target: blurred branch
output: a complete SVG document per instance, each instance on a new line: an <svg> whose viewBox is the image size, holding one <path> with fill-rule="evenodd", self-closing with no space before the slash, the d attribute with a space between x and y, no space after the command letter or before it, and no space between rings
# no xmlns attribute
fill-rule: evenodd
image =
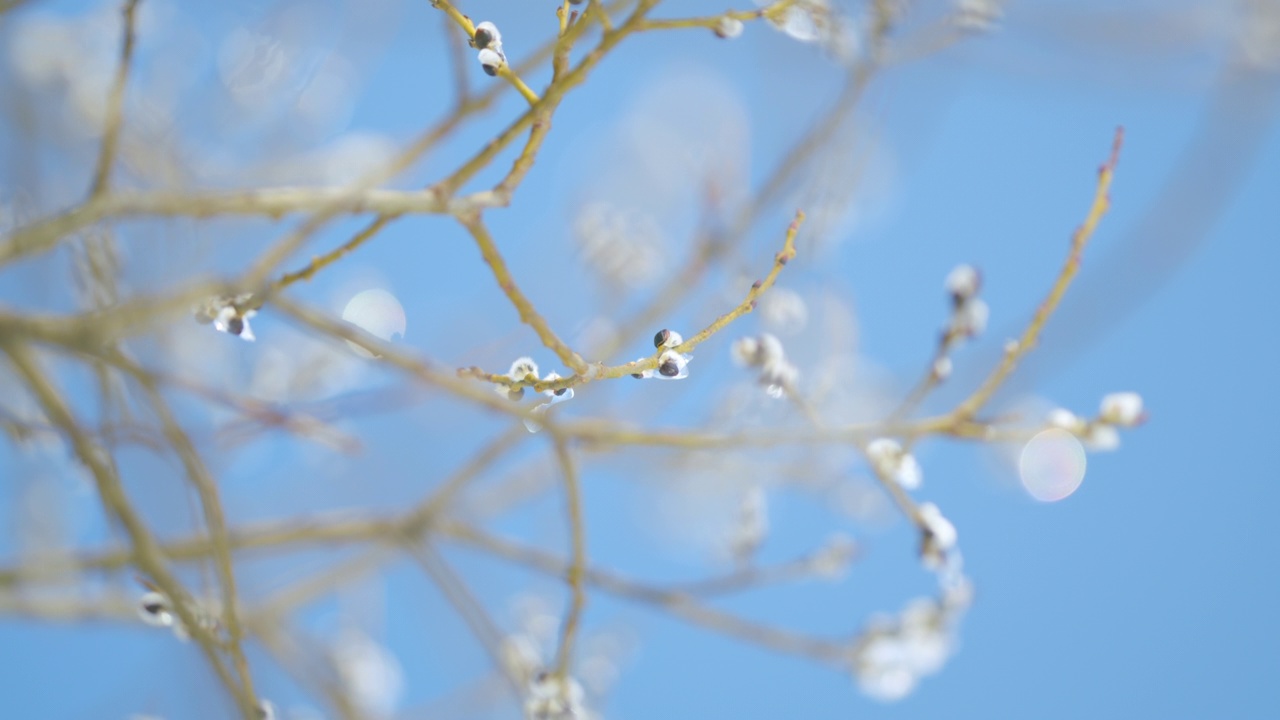
<svg viewBox="0 0 1280 720"><path fill-rule="evenodd" d="M512 663L502 630L438 546L456 543L566 582L569 596L555 651L554 675L566 689L576 660L590 651L582 637L588 588L642 604L702 628L771 650L845 667L869 636L830 639L773 627L711 607L710 598L815 576L821 551L773 565L753 565L675 586L642 583L588 563L580 462L586 453L662 446L683 459L733 448L821 447L862 452L886 492L923 534L931 531L923 507L867 454L870 441L887 435L912 441L930 436L984 442L1024 439L1039 428L1014 418L978 416L1033 346L1066 290L1103 213L1123 136L1117 131L1110 159L1102 168L1091 211L1074 236L1065 267L1022 335L980 387L948 414L908 419L939 378L931 373L887 420L856 424L827 423L793 381L783 388L807 423L721 432L716 425L634 426L602 415L572 422L519 405L492 390L528 386L542 393L654 371L666 352L688 353L754 309L794 255L805 214L797 211L767 272L738 303L688 339L635 362L605 365L616 350L684 300L720 255L737 246L840 129L890 55L886 44L906 6L886 0L873 1L866 50L847 74L835 104L784 154L725 232L702 232L688 262L624 323L619 337L590 363L565 342L518 284L486 222L487 210L508 207L542 153L560 104L627 38L640 33L691 28L720 30L726 21L779 20L803 7L793 0L710 16L650 19L660 0L589 0L582 15L561 0L554 36L523 63L496 68L502 80L473 95L464 65L468 54L452 27L447 28L458 103L386 162L345 187L263 187L235 191L113 190L110 175L120 153L124 100L133 57L137 0L126 0L124 32L89 196L77 205L19 228L0 239L0 266L47 250L97 223L134 218L235 216L274 219L301 214L300 222L262 250L246 273L225 282L194 280L164 295L119 295L126 284L96 265L90 266L92 307L58 314L0 307L0 348L45 417L3 408L0 425L18 439L61 437L93 476L104 510L126 535L117 548L33 556L0 571L0 612L50 619L131 618L130 603L121 597L60 594L68 585L79 593L100 572L110 581L132 566L155 582L247 719L261 715L245 652L246 642L257 637L285 668L346 718L363 712L335 660L290 625L305 607L409 554L482 643L517 698L525 696L530 679ZM131 354L149 340L135 335L210 298L247 293L253 298L231 309L243 313L269 304L312 335L362 348L404 376L468 407L498 413L499 430L413 504L388 514L302 515L277 523L234 525L224 513L218 482L181 417L175 388L235 415L228 425L242 437L272 426L354 450L356 441L320 418L340 424L348 403L327 399L318 411L267 401L149 368ZM454 371L292 298L285 290L332 267L406 215L449 215L468 231L510 305L573 375L535 382L472 368ZM535 420L553 444L554 460L540 454L535 484L511 469L496 491L503 509L562 484L568 557L510 542L485 530L487 517L458 499L532 437L519 421ZM111 444L118 439L141 442L177 458L199 499L204 524L190 537L161 543L128 501ZM422 190L381 189L495 103L509 84L529 103ZM355 545L314 575L281 581L268 598L246 609L236 585L237 554L311 551ZM94 398L63 394L36 352L49 346L59 361L91 366L99 385L99 420L87 425L78 420L71 400L90 407ZM212 564L220 590L222 626L210 627L170 563ZM338 216L373 214L360 231L289 272L280 272L298 251ZM450 0L431 0L446 20L464 31L474 46L476 27ZM540 95L520 79L549 59L551 79ZM145 426L135 418L127 390L137 385L150 412ZM500 179L483 189L467 188L482 174L497 177L502 153L514 156ZM87 235L75 244L92 264L94 245ZM0 14L22 3L0 0Z"/></svg>
<svg viewBox="0 0 1280 720"><path fill-rule="evenodd" d="M90 189L90 197L102 196L107 190L110 174L117 152L122 121L125 88L130 70L136 37L135 28L135 16L139 0L125 0L123 8L123 26L120 58L107 102L100 154Z"/></svg>
<svg viewBox="0 0 1280 720"><path fill-rule="evenodd" d="M748 11L728 11L717 15L697 17L651 20L644 22L640 29L646 31L691 29L715 29L726 20L749 21L764 19L778 21L788 9L796 4L798 0L777 0L766 7Z"/></svg>
<svg viewBox="0 0 1280 720"><path fill-rule="evenodd" d="M132 545L132 561L151 578L172 602L173 609L187 630L200 646L222 683L236 700L242 715L248 720L256 720L256 700L250 688L238 685L224 666L218 652L218 641L198 619L191 607L190 596L168 569L161 550L143 520L132 508L109 460L93 443L72 415L59 393L47 379L28 349L0 335L0 346L52 423L66 435L79 459L92 473L102 502L124 529Z"/></svg>
<svg viewBox="0 0 1280 720"><path fill-rule="evenodd" d="M496 668L506 677L516 697L523 696L523 681L512 673L508 664L504 659L502 650L504 635L484 610L483 606L461 579L429 543L412 543L407 546L409 554L435 583L450 604L461 617L489 655Z"/></svg>
<svg viewBox="0 0 1280 720"><path fill-rule="evenodd" d="M318 695L326 699L341 719L348 720L361 720L365 717L341 682L332 676L332 663L327 661L323 649L312 643L304 643L299 632L285 624L276 623L259 627L256 631L259 641L280 667Z"/></svg>
<svg viewBox="0 0 1280 720"><path fill-rule="evenodd" d="M574 646L586 601L583 576L586 566L585 521L583 515L581 489L576 468L569 447L563 438L557 436L554 443L556 455L563 475L566 513L570 539L570 563L566 571L566 581L570 589L570 605L562 627L560 643L556 661L556 673L562 681L568 678L571 667Z"/></svg>
<svg viewBox="0 0 1280 720"><path fill-rule="evenodd" d="M691 595L647 586L603 570L587 567L582 576L587 584L609 594L648 605L697 626L776 651L805 657L825 663L841 662L848 650L845 643L802 635L755 623L706 606ZM450 524L448 531L452 538L511 562L566 580L570 573L570 564L536 548L518 545L469 527Z"/></svg>
<svg viewBox="0 0 1280 720"><path fill-rule="evenodd" d="M179 458L190 481L198 493L222 594L221 616L228 633L227 649L239 676L240 682L249 698L255 698L253 682L242 646L244 631L239 619L239 602L227 533L227 524L216 482L187 433L183 430L175 415L151 378L135 365L128 363L126 369L142 387L154 412L160 420L165 436Z"/></svg>

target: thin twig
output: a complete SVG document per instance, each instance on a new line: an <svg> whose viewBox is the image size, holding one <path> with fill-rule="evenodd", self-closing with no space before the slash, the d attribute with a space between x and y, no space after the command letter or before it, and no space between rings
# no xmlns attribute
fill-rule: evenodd
<svg viewBox="0 0 1280 720"><path fill-rule="evenodd" d="M795 255L795 237L806 216L798 210L785 235L783 249L775 255L773 266L765 278L753 284L742 302L680 345L671 349L686 354L741 316L754 310L759 297L771 288L782 269ZM485 380L492 383L512 387L529 385L539 392L577 386L590 380L613 379L637 374L658 368L660 354L656 353L653 357L613 366L593 364L589 372L580 372L576 375L549 381L541 380L534 382L512 379L504 375L486 372L478 368L465 368L458 371L459 375ZM511 284L511 288L520 299L511 297L513 304L528 304L538 321L545 323L515 286ZM543 339L545 345L554 350L558 338L552 333ZM501 272L494 269L501 285L509 275L502 263ZM501 256L497 254L496 259L501 263ZM502 287L511 296L507 286ZM565 365L575 366L566 360ZM571 352L566 345L562 349ZM583 362L574 354L578 362Z"/></svg>
<svg viewBox="0 0 1280 720"><path fill-rule="evenodd" d="M123 9L123 25L120 58L105 109L105 122L101 148L90 191L90 197L101 196L107 192L110 173L117 153L122 122L124 95L128 77L131 67L136 37L135 26L135 16L139 0L126 0Z"/></svg>
<svg viewBox="0 0 1280 720"><path fill-rule="evenodd" d="M569 675L574 647L586 601L584 582L586 559L585 524L579 479L572 455L566 441L561 437L556 437L554 442L556 454L564 479L565 509L570 537L570 562L566 572L566 581L570 590L570 605L563 624L556 663L556 674L564 681Z"/></svg>
<svg viewBox="0 0 1280 720"><path fill-rule="evenodd" d="M177 454L189 479L199 495L206 527L210 537L214 563L222 591L222 619L226 627L228 636L227 648L245 693L256 703L253 681L243 649L244 629L239 619L239 602L227 533L227 525L217 485L191 439L183 429L154 382L141 369L130 363L129 368L137 382L142 386L172 448Z"/></svg>
<svg viewBox="0 0 1280 720"><path fill-rule="evenodd" d="M709 607L692 596L680 592L651 587L603 570L587 567L582 576L586 583L604 592L648 605L697 626L776 651L806 657L826 663L841 662L848 648L844 642L808 636L756 623ZM561 578L567 577L571 564L539 549L518 545L470 527L450 524L442 528L453 539L483 550L503 559Z"/></svg>
<svg viewBox="0 0 1280 720"><path fill-rule="evenodd" d="M489 655L495 666L507 680L516 697L521 697L523 693L522 679L515 676L503 656L502 648L505 635L484 610L480 602L434 547L427 543L410 543L406 548L409 554L435 583L450 604L461 617Z"/></svg>
<svg viewBox="0 0 1280 720"><path fill-rule="evenodd" d="M143 520L132 507L113 467L77 422L58 391L47 378L27 348L9 340L0 344L26 385L51 421L66 435L76 454L92 474L103 505L125 531L130 541L132 561L170 598L173 610L200 647L221 681L236 701L241 714L248 720L254 720L256 713L255 702L246 689L239 686L223 664L218 652L218 641L196 616L188 593L168 569L161 549Z"/></svg>
<svg viewBox="0 0 1280 720"><path fill-rule="evenodd" d="M1116 128L1109 158L1099 169L1095 193L1088 213L1084 221L1073 234L1067 258L1048 295L1038 308L1021 337L1006 350L1000 363L971 395L952 411L951 416L957 423L970 420L979 412L1016 368L1018 361L1035 346L1046 323L1057 307L1080 267L1084 249L1109 206L1109 191L1123 141L1123 128Z"/></svg>
<svg viewBox="0 0 1280 720"><path fill-rule="evenodd" d="M557 335L516 283L494 240L479 217L462 218L463 224L470 233L499 286L519 314L520 320L531 327L545 346L556 354L564 364L578 374L584 373L587 368L585 361Z"/></svg>

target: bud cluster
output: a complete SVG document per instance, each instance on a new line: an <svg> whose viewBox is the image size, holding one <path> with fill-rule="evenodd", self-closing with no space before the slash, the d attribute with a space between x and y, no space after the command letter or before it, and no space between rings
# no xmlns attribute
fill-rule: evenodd
<svg viewBox="0 0 1280 720"><path fill-rule="evenodd" d="M662 329L656 334L653 341L658 354L658 365L657 370L645 370L631 375L635 378L644 379L655 377L662 379L677 380L686 378L688 374L688 364L693 356L678 352L674 349L685 342L680 333L667 329ZM649 358L639 358L637 362L647 361Z"/></svg>
<svg viewBox="0 0 1280 720"><path fill-rule="evenodd" d="M799 378L799 370L787 360L781 341L775 335L763 333L757 337L747 337L741 338L732 344L730 350L732 360L739 366L759 369L759 383L763 386L770 397L781 398L794 391Z"/></svg>
<svg viewBox="0 0 1280 720"><path fill-rule="evenodd" d="M494 23L486 21L477 25L470 44L478 50L478 59L485 73L491 76L496 76L500 70L508 63L502 48L502 41L501 34Z"/></svg>

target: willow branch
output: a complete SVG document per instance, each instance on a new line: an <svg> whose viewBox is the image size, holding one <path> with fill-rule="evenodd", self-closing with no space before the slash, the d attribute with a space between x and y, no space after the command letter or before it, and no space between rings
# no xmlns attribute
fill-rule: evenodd
<svg viewBox="0 0 1280 720"><path fill-rule="evenodd" d="M1000 363L979 387L950 414L958 422L972 419L990 399L1015 369L1019 360L1035 346L1045 325L1058 306L1066 291L1079 270L1084 250L1109 206L1109 192L1124 137L1123 128L1117 128L1115 132L1110 157L1099 169L1095 193L1088 213L1084 221L1073 234L1067 258L1047 296L1037 309L1031 321L1018 340L1007 348Z"/></svg>
<svg viewBox="0 0 1280 720"><path fill-rule="evenodd" d="M586 551L585 530L579 477L570 450L562 437L555 437L555 451L563 474L565 498L565 509L570 535L570 562L566 572L566 580L570 589L570 606L562 627L560 642L556 663L556 673L562 680L568 677L574 647L586 601L584 574L586 566Z"/></svg>
<svg viewBox="0 0 1280 720"><path fill-rule="evenodd" d="M90 196L100 196L107 191L110 173L117 153L122 122L124 95L128 77L131 67L136 37L135 26L135 16L139 0L126 0L123 9L123 26L120 57L107 101L105 112L105 123L101 147L90 190Z"/></svg>
<svg viewBox="0 0 1280 720"><path fill-rule="evenodd" d="M76 420L58 392L26 348L10 340L1 344L2 348L52 423L58 427L69 440L76 454L92 474L102 503L124 530L131 543L131 559L171 600L173 610L200 647L220 680L235 699L242 715L248 720L254 720L256 713L256 701L246 688L239 686L223 664L218 652L218 641L198 619L193 611L190 596L167 567L162 551L143 520L131 506L113 467Z"/></svg>

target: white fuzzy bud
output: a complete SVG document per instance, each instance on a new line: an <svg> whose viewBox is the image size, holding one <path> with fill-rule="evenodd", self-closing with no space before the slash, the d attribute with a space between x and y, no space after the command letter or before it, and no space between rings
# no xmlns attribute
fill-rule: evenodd
<svg viewBox="0 0 1280 720"><path fill-rule="evenodd" d="M952 372L953 368L952 360L948 357L944 356L936 359L932 367L932 373L935 378L940 381L945 380L949 377Z"/></svg>
<svg viewBox="0 0 1280 720"><path fill-rule="evenodd" d="M687 366L692 357L670 350L666 350L659 357L659 363L655 377L674 380L685 379L688 375Z"/></svg>
<svg viewBox="0 0 1280 720"><path fill-rule="evenodd" d="M954 268L947 276L944 283L945 288L957 305L977 296L981 288L981 274L973 267L965 263Z"/></svg>
<svg viewBox="0 0 1280 720"><path fill-rule="evenodd" d="M682 344L685 341L680 333L668 329L664 329L655 334L654 341L655 348L661 349L664 348L673 348Z"/></svg>
<svg viewBox="0 0 1280 720"><path fill-rule="evenodd" d="M1102 400L1100 406L1100 419L1105 422L1122 427L1131 427L1140 423L1144 420L1143 401L1139 394L1131 392L1107 394Z"/></svg>
<svg viewBox="0 0 1280 720"><path fill-rule="evenodd" d="M484 48L478 52L478 59L485 73L491 76L496 76L505 63L505 57L491 48Z"/></svg>
<svg viewBox="0 0 1280 720"><path fill-rule="evenodd" d="M1102 452L1116 450L1120 444L1119 433L1115 426L1105 423L1093 423L1088 428L1082 439L1085 446L1089 450Z"/></svg>
<svg viewBox="0 0 1280 720"><path fill-rule="evenodd" d="M514 381L536 381L539 379L538 372L538 367L531 357L521 357L514 361L509 370L508 377Z"/></svg>
<svg viewBox="0 0 1280 720"><path fill-rule="evenodd" d="M944 566L947 553L955 547L958 537L955 527L941 512L934 503L924 503L918 509L919 519L923 527L923 534L921 552L923 560L928 567L938 569Z"/></svg>
<svg viewBox="0 0 1280 720"><path fill-rule="evenodd" d="M490 49L501 54L501 46L502 42L501 35L496 26L492 22L486 21L476 25L473 41L473 46L479 50Z"/></svg>
<svg viewBox="0 0 1280 720"><path fill-rule="evenodd" d="M753 337L743 337L732 343L730 347L730 352L731 360L737 365L741 367L749 367L756 364L760 345L758 340Z"/></svg>
<svg viewBox="0 0 1280 720"><path fill-rule="evenodd" d="M726 16L721 18L713 29L713 32L719 37L723 39L731 39L739 37L742 33L744 29L744 24L738 19Z"/></svg>
<svg viewBox="0 0 1280 720"><path fill-rule="evenodd" d="M866 453L873 467L880 476L893 480L906 490L918 489L922 481L922 470L917 460L910 453L906 452L898 442L889 438L878 438L867 445Z"/></svg>
<svg viewBox="0 0 1280 720"><path fill-rule="evenodd" d="M138 607L138 615L146 624L157 627L171 627L175 623L175 618L167 598L163 594L156 592L146 592L139 598Z"/></svg>
<svg viewBox="0 0 1280 720"><path fill-rule="evenodd" d="M958 337L975 337L982 334L985 330L989 319L989 308L986 302L980 298L969 298L960 303L955 309L952 316L950 333Z"/></svg>
<svg viewBox="0 0 1280 720"><path fill-rule="evenodd" d="M1047 417L1047 425L1058 428L1077 435L1084 431L1086 424L1083 420L1070 411L1065 409L1058 408L1051 411Z"/></svg>

